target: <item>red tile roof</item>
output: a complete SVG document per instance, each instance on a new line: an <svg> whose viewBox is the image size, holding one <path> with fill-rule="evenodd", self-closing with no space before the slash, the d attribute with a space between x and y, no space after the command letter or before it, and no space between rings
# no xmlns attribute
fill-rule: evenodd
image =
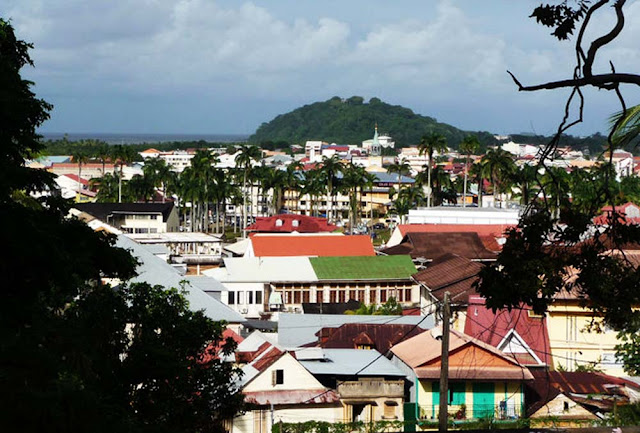
<svg viewBox="0 0 640 433"><path fill-rule="evenodd" d="M76 174L67 173L67 174L62 175L76 182L79 180L82 185L87 186L89 185L89 181L83 178L79 178Z"/></svg>
<svg viewBox="0 0 640 433"><path fill-rule="evenodd" d="M315 217L295 214L280 214L269 217L258 217L255 223L249 226L246 230L252 232L271 232L278 233L289 232L308 233L331 232L337 229L337 226L328 223L326 218Z"/></svg>
<svg viewBox="0 0 640 433"><path fill-rule="evenodd" d="M256 235L251 238L254 254L257 257L285 257L302 256L317 257L352 256L375 256L375 252L370 237L366 235L354 235L348 236L328 235L321 235L315 236L311 235L291 236L265 235Z"/></svg>
<svg viewBox="0 0 640 433"><path fill-rule="evenodd" d="M541 361L547 365L553 365L551 354L549 337L546 318L533 315L531 309L525 306L521 309L505 310L500 310L495 313L485 306L485 299L479 296L470 296L467 311L467 318L465 322L465 333L495 347L499 345L512 329L518 334ZM530 357L516 357L519 361L523 361L530 365L532 360L534 364L539 364L535 359Z"/></svg>

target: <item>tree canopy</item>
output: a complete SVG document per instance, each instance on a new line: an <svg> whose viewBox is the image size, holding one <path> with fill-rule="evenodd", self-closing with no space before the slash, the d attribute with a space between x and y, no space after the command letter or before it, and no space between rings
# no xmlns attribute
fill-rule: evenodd
<svg viewBox="0 0 640 433"><path fill-rule="evenodd" d="M326 101L305 105L285 114L281 114L269 122L263 123L249 139L252 143L273 142L303 143L309 140L322 140L330 142L356 144L373 137L374 127L377 123L381 132L390 134L396 143L396 147L404 147L418 144L425 134L437 133L443 135L454 149L469 133L430 117L417 114L408 108L383 102L377 98L371 98L367 104L362 97L356 96L345 99L336 96ZM474 132L483 147L497 144L497 140L488 132Z"/></svg>
<svg viewBox="0 0 640 433"><path fill-rule="evenodd" d="M117 290L102 283L104 277L125 281L135 274L136 262L129 252L114 246L114 237L93 231L83 221L67 217L70 203L61 199L49 172L24 167L25 160L36 155L43 149L35 130L49 117L51 105L37 98L31 90L33 84L20 76L21 67L32 64L28 51L32 45L18 40L10 23L0 18L0 217L0 226L5 254L0 266L3 277L0 307L0 431L43 431L92 431L165 432L221 431L222 418L231 417L240 406L240 396L232 385L237 376L236 369L212 355L213 348L233 349L233 343L222 343L222 325L191 309L178 289L167 290L143 284L123 285Z"/></svg>
<svg viewBox="0 0 640 433"><path fill-rule="evenodd" d="M640 244L640 225L626 224L621 213L615 211L620 191L616 184L612 161L614 150L634 141L628 132L639 130L633 127L634 109L628 110L622 91L622 84L640 84L640 75L617 72L613 63L606 72L596 73L593 69L595 58L599 51L617 38L623 30L625 0L601 0L594 2L578 0L573 7L565 1L537 8L531 16L542 24L554 28L553 36L561 40L571 37L576 29L575 54L576 62L573 75L568 78L535 85L524 85L509 71L519 91L568 88L570 92L566 102L565 116L560 120L556 135L550 139L539 156L537 169L544 174L536 176L540 191L528 205L517 227L509 231L507 240L496 262L481 271L478 289L487 299L487 306L494 308L520 308L524 303L543 314L558 295L574 297L593 312L595 325L605 324L621 333L624 344L618 346L618 358L624 361L627 372L636 373L640 370L637 344L640 327L640 311L634 308L640 305L640 269L625 253L627 246ZM621 111L615 118L607 141L605 157L610 159L596 172L571 174L573 184L580 184L581 192L570 198L565 192L570 177L565 171L549 165L564 135L572 126L581 122L587 102L582 91L584 87L593 87L610 92L620 102ZM612 5L616 18L613 24L594 24L598 16L606 22L606 16L600 16L605 5ZM613 206L614 211L604 223L594 224L594 219L605 205Z"/></svg>

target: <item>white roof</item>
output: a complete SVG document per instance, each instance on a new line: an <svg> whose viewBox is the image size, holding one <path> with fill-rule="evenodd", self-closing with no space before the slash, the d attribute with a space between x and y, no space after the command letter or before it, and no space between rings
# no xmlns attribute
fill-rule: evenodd
<svg viewBox="0 0 640 433"><path fill-rule="evenodd" d="M391 363L388 359L375 350L343 349L320 349L323 353L323 357L310 359L305 357L304 352L309 349L304 349L295 351L298 361L309 371L315 375L344 375L351 376L355 375L362 376L391 376L404 377L405 374Z"/></svg>
<svg viewBox="0 0 640 433"><path fill-rule="evenodd" d="M123 235L119 235L116 242L116 246L130 250L131 254L139 260L140 264L136 270L139 274L129 282L145 282L151 285L160 285L166 288L180 288L185 279L170 265L150 252L143 246ZM192 311L202 310L204 314L214 320L222 320L232 323L240 323L246 321L243 317L223 303L208 295L201 289L188 283L184 285L186 298Z"/></svg>
<svg viewBox="0 0 640 433"><path fill-rule="evenodd" d="M240 256L244 255L250 243L250 239L248 237L247 239L243 239L234 243L225 245L224 244L223 249L229 251L234 254L240 255Z"/></svg>
<svg viewBox="0 0 640 433"><path fill-rule="evenodd" d="M317 277L307 257L241 257L239 258L225 258L224 262L227 273L223 276L221 271L215 270L207 270L203 272L206 275L214 276L222 282L267 282L290 281L302 282L303 281L317 281Z"/></svg>
<svg viewBox="0 0 640 433"><path fill-rule="evenodd" d="M127 236L142 244L149 243L217 243L221 241L221 237L220 235L197 232L166 232L164 233L142 234L127 234Z"/></svg>

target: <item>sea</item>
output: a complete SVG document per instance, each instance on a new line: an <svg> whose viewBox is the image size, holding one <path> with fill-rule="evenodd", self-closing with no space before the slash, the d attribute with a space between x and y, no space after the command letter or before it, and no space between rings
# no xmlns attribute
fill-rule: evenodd
<svg viewBox="0 0 640 433"><path fill-rule="evenodd" d="M70 133L40 132L44 141L53 140L61 140L66 136L69 141L74 141L90 139L100 140L112 145L121 144L131 144L177 142L199 141L201 140L212 143L231 143L246 142L250 134L141 134L131 133L127 134L121 133Z"/></svg>

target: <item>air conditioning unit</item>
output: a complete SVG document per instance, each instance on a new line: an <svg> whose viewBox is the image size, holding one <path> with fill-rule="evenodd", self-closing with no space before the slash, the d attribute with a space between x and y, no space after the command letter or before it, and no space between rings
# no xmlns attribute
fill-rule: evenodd
<svg viewBox="0 0 640 433"><path fill-rule="evenodd" d="M247 314L248 312L248 308L242 308L241 310L240 308L240 313L243 314Z"/></svg>

